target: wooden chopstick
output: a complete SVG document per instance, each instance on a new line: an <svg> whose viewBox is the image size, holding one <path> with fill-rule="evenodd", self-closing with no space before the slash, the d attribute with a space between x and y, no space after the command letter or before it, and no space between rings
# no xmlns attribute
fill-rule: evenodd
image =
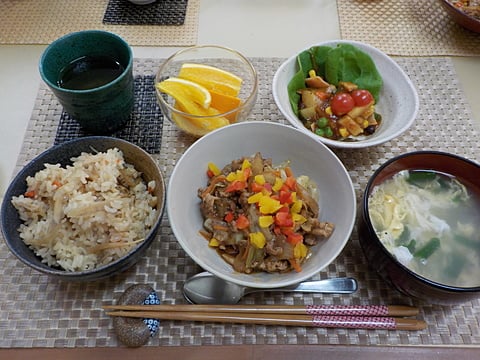
<svg viewBox="0 0 480 360"><path fill-rule="evenodd" d="M140 311L146 310L160 312L214 312L237 313L261 313L265 314L278 313L293 314L316 315L343 316L390 316L395 317L406 316L416 316L420 312L417 308L408 306L390 305L290 305L186 305L180 304L176 305L168 304L160 305L109 305L103 306L104 309L109 310Z"/></svg>
<svg viewBox="0 0 480 360"><path fill-rule="evenodd" d="M107 315L135 318L153 318L165 320L196 321L228 323L256 324L269 325L298 326L306 326L332 328L378 329L397 330L421 330L426 328L426 323L420 320L409 318L401 318L380 316L376 317L368 316L333 316L315 315L263 313L233 312L200 312L178 311L171 312L163 311L120 311L107 312ZM144 307L150 307L156 305L149 305Z"/></svg>

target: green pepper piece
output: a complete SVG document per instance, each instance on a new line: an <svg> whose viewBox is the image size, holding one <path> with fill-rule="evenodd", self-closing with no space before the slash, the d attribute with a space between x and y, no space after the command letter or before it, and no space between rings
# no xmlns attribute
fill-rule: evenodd
<svg viewBox="0 0 480 360"><path fill-rule="evenodd" d="M433 237L422 247L417 251L414 253L414 257L421 259L428 259L434 252L440 248L440 239L435 237Z"/></svg>
<svg viewBox="0 0 480 360"><path fill-rule="evenodd" d="M423 171L409 171L408 178L405 180L411 184L421 187L427 182L433 181L437 177L437 173L430 171L425 171L421 170Z"/></svg>
<svg viewBox="0 0 480 360"><path fill-rule="evenodd" d="M413 254L415 251L416 245L416 241L415 239L411 239L409 243L406 246L410 252L411 253Z"/></svg>

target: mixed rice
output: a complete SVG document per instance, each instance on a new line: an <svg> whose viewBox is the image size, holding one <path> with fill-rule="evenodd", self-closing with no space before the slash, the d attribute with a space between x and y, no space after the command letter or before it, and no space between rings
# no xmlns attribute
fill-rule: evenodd
<svg viewBox="0 0 480 360"><path fill-rule="evenodd" d="M122 153L117 147L106 151L92 154L83 152L79 157L71 159L73 163L62 168L59 164L45 164L45 168L26 180L28 190L22 195L13 197L12 202L23 222L18 230L23 241L49 266L56 266L71 272L91 270L116 260L126 254L139 243L143 241L154 224L157 216L157 199L153 194L155 180L145 184L140 173L130 164L126 163Z"/></svg>

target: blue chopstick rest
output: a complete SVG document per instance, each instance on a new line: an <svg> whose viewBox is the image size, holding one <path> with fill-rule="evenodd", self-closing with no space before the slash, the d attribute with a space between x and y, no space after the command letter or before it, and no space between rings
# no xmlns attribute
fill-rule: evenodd
<svg viewBox="0 0 480 360"><path fill-rule="evenodd" d="M119 341L129 347L139 347L147 343L150 338L158 332L160 322L156 319L148 319L121 317L118 316L113 318L113 327ZM160 300L154 289L150 286L142 284L135 284L126 289L117 301L117 305L137 305L141 304L146 305L153 305L160 304Z"/></svg>
<svg viewBox="0 0 480 360"><path fill-rule="evenodd" d="M144 322L147 326L150 331L151 336L155 335L159 328L160 323L158 319L143 319ZM146 305L159 305L160 301L156 292L152 291L144 301L143 304Z"/></svg>

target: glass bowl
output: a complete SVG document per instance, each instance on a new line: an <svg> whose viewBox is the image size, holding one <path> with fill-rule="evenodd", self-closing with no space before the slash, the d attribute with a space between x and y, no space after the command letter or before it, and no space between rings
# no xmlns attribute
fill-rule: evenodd
<svg viewBox="0 0 480 360"><path fill-rule="evenodd" d="M258 80L256 71L252 64L245 56L234 50L225 47L213 45L201 45L187 48L177 52L170 57L160 66L156 76L155 83L158 83L168 78L177 77L181 67L185 63L191 63L212 66L232 73L242 79L242 83L239 95L241 102L239 106L229 111L213 116L201 116L188 114L176 108L174 99L166 94L155 88L158 102L161 110L164 116L182 130L187 133L196 137L200 137L213 130L219 127L219 118L227 118L230 123L241 122L246 120L254 105L257 97L258 87Z"/></svg>

